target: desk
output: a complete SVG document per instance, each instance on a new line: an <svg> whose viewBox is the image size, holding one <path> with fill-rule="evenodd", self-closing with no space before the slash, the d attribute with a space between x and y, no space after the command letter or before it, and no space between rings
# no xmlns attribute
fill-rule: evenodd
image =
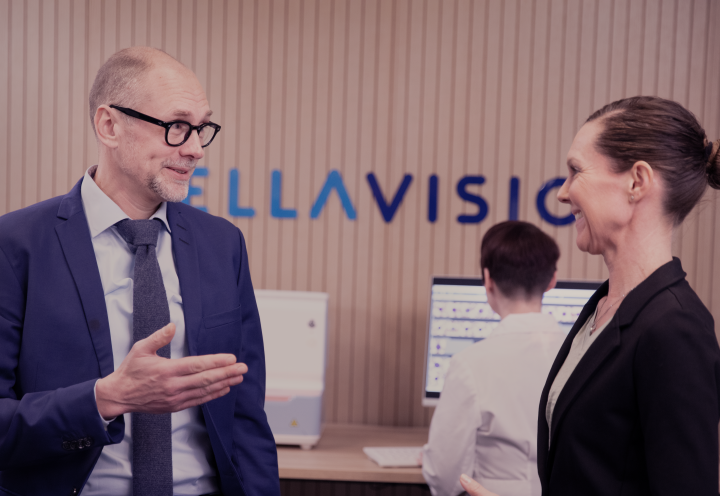
<svg viewBox="0 0 720 496"><path fill-rule="evenodd" d="M298 447L278 446L279 475L281 479L370 482L383 483L425 484L420 468L381 468L363 453L362 448L366 446L421 446L427 442L429 428L405 428L356 425L326 424L317 446L311 450L302 450Z"/></svg>

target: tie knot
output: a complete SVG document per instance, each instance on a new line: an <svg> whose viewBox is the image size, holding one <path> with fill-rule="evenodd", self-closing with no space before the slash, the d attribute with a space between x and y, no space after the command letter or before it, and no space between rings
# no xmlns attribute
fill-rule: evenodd
<svg viewBox="0 0 720 496"><path fill-rule="evenodd" d="M137 220L124 219L116 224L116 225L121 236L130 246L134 253L138 247L144 245L157 246L158 233L162 223L159 219Z"/></svg>

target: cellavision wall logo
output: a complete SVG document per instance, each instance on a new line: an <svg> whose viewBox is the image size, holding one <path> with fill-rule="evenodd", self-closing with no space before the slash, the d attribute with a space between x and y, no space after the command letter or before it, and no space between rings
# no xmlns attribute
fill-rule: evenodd
<svg viewBox="0 0 720 496"><path fill-rule="evenodd" d="M339 171L331 170L328 174L321 189L310 210L310 218L315 219L319 217L331 194L337 194L348 220L356 220L357 214ZM400 207L407 192L414 180L413 174L406 174L390 199L384 192L375 174L371 172L366 175L367 182L383 218L386 223L391 222ZM463 200L476 206L476 214L457 214L457 222L464 224L474 224L482 222L489 214L489 205L483 197L467 190L468 186L485 184L485 177L481 175L466 175L458 181L455 189L458 196ZM553 225L559 226L568 225L574 221L574 216L557 217L547 210L546 201L550 192L562 186L565 178L557 177L549 180L543 184L537 193L535 202L538 213L543 220ZM297 209L282 207L282 173L279 169L271 171L270 214L273 218L292 219L297 218ZM236 169L231 169L229 173L228 215L235 217L255 218L255 209L251 206L240 206L239 192L240 172ZM439 181L438 176L434 174L428 177L427 220L432 223L437 220L438 209ZM520 191L520 178L512 177L509 182L509 195L508 216L509 220L517 220ZM202 188L191 183L188 196L183 202L189 204L191 197L202 195ZM208 177L209 171L204 167L197 167L192 177ZM206 211L206 207L196 206L200 209Z"/></svg>

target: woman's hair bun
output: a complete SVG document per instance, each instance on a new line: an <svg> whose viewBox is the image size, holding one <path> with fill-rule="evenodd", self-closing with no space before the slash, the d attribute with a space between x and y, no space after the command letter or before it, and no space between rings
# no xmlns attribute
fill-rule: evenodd
<svg viewBox="0 0 720 496"><path fill-rule="evenodd" d="M706 169L709 185L714 189L720 189L720 139L708 143L706 147L706 152L707 158Z"/></svg>

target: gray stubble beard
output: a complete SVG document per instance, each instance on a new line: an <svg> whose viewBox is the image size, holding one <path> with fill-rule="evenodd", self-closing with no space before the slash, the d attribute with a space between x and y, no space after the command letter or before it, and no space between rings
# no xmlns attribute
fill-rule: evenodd
<svg viewBox="0 0 720 496"><path fill-rule="evenodd" d="M148 187L166 202L180 202L188 196L190 177L193 172L197 162L193 160L167 160L162 163L164 168L171 167L186 168L190 169L187 173L188 179L184 181L168 180L161 177L162 171L150 178L148 183ZM173 187L167 183L172 182L177 187Z"/></svg>

